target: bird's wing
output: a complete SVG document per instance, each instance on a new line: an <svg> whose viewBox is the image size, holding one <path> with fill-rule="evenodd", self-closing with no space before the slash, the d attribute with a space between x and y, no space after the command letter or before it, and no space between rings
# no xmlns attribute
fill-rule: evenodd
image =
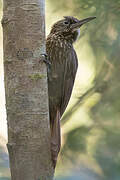
<svg viewBox="0 0 120 180"><path fill-rule="evenodd" d="M67 58L65 62L64 60L65 63L64 68L65 68L64 70L64 74L63 83L62 90L63 90L62 94L61 98L62 97L61 101L60 110L60 115L62 116L68 104L69 100L70 99L73 87L75 78L78 65L78 61L76 53L74 49L71 50L73 51L70 50L67 57L65 58Z"/></svg>

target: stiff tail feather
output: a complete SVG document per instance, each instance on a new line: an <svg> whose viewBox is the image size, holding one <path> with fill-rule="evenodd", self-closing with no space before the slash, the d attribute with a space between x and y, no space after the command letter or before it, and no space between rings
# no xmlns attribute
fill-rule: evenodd
<svg viewBox="0 0 120 180"><path fill-rule="evenodd" d="M60 122L60 113L61 112L57 111L55 119L51 121L51 148L52 160L54 168L56 167L57 159L60 149L61 145L61 137Z"/></svg>

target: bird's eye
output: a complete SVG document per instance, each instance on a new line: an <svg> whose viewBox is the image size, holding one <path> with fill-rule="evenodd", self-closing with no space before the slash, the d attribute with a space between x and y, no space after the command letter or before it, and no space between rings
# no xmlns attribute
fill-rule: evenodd
<svg viewBox="0 0 120 180"><path fill-rule="evenodd" d="M68 21L64 21L64 25L65 23L66 25L70 23Z"/></svg>

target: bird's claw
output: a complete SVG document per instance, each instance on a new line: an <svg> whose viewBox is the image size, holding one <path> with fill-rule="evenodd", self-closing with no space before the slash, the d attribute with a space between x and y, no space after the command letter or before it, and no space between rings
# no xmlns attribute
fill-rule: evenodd
<svg viewBox="0 0 120 180"><path fill-rule="evenodd" d="M51 63L48 58L48 55L44 53L45 54L41 54L41 55L43 58L43 62L45 62L49 67L51 64Z"/></svg>
<svg viewBox="0 0 120 180"><path fill-rule="evenodd" d="M47 66L47 71L49 72L51 64L51 62L50 62L47 54L44 53L40 55L43 57L42 60Z"/></svg>

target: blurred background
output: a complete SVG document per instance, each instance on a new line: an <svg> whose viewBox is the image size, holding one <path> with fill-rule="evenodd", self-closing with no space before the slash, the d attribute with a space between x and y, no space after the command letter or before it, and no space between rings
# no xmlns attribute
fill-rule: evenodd
<svg viewBox="0 0 120 180"><path fill-rule="evenodd" d="M74 16L80 19L95 15L97 19L81 27L81 35L75 46L79 61L79 66L73 93L70 102L61 122L62 126L62 147L56 170L56 180L120 180L120 0L62 0L58 1L54 0L46 0L46 34L48 34L53 23L67 15ZM0 180L8 180L10 175L8 157L6 147L7 135L4 94L3 77L2 41L2 29L0 26L0 102ZM0 15L2 15L2 4L0 1Z"/></svg>

